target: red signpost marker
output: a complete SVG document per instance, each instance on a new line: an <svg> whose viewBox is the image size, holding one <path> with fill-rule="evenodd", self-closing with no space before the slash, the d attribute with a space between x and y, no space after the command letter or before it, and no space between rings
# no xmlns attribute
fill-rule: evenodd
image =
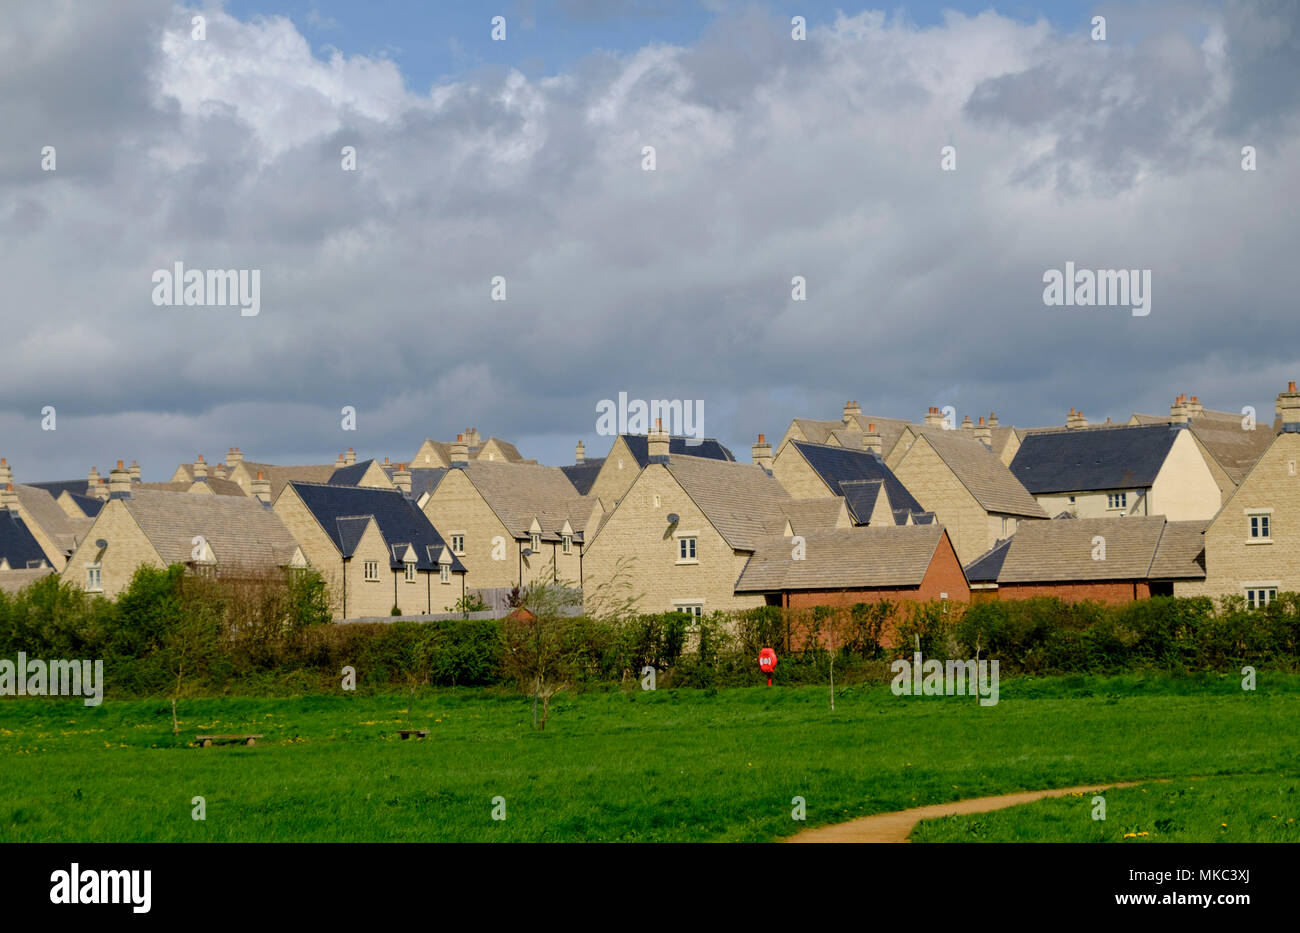
<svg viewBox="0 0 1300 933"><path fill-rule="evenodd" d="M768 686L772 686L772 679L771 675L777 664L777 657L773 649L769 648L765 648L761 650L758 660L761 670L768 675Z"/></svg>

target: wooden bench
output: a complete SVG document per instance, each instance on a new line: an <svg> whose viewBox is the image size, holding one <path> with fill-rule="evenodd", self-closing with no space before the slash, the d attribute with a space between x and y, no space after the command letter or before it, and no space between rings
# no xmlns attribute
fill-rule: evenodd
<svg viewBox="0 0 1300 933"><path fill-rule="evenodd" d="M422 739L427 737L429 730L425 729L407 729L403 730L397 730L402 740L406 740L413 735Z"/></svg>
<svg viewBox="0 0 1300 933"><path fill-rule="evenodd" d="M249 746L255 745L255 740L263 738L263 734L251 734L247 735L202 735L196 736L196 741L203 747L211 747L214 743L227 744L241 744Z"/></svg>

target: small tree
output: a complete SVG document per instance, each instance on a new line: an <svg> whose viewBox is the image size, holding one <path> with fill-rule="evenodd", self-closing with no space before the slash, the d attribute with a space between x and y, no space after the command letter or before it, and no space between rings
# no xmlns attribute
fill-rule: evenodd
<svg viewBox="0 0 1300 933"><path fill-rule="evenodd" d="M503 660L507 670L521 687L532 691L532 723L538 731L544 731L549 715L549 704L552 697L565 688L571 675L575 656L567 638L570 616L567 610L578 603L573 589L565 583L533 582L522 588L519 608L502 620Z"/></svg>

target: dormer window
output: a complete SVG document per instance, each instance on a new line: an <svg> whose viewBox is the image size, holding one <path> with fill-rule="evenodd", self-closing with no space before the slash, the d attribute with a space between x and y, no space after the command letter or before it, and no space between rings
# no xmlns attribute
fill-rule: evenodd
<svg viewBox="0 0 1300 933"><path fill-rule="evenodd" d="M567 534L562 536L562 549L564 554L570 554L572 551L572 535Z"/></svg>
<svg viewBox="0 0 1300 933"><path fill-rule="evenodd" d="M541 534L538 532L532 532L530 536L530 544L531 548L534 553L539 553L541 549Z"/></svg>

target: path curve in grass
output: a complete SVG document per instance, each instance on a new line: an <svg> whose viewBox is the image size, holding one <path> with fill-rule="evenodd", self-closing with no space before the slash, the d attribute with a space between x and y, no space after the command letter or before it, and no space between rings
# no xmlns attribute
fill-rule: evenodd
<svg viewBox="0 0 1300 933"><path fill-rule="evenodd" d="M1135 786L1153 781L1130 782L1086 785L1074 787L1022 792L956 801L873 815L838 824L806 830L785 841L800 843L904 843L918 822L928 819L993 811L1046 798L1097 792L1102 790Z"/></svg>

